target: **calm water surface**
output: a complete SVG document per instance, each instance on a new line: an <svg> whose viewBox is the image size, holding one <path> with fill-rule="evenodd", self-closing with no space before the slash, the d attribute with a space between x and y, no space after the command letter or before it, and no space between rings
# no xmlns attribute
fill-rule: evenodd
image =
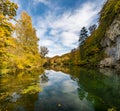
<svg viewBox="0 0 120 111"><path fill-rule="evenodd" d="M109 69L102 69L98 70L92 69L82 69L77 67L75 68L54 68L54 70L48 70L37 72L28 73L22 72L15 74L7 75L3 77L0 77L0 111L112 111L112 110L116 111L120 111L120 79L119 72Z"/></svg>

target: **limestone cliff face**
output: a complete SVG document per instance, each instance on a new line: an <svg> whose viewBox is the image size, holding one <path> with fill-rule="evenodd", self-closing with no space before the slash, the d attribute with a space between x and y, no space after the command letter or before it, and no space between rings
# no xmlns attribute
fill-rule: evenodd
<svg viewBox="0 0 120 111"><path fill-rule="evenodd" d="M106 33L106 37L101 41L101 44L104 49L104 50L106 54L108 56L101 61L100 62L100 67L110 67L114 66L119 68L120 66L120 14L113 22Z"/></svg>

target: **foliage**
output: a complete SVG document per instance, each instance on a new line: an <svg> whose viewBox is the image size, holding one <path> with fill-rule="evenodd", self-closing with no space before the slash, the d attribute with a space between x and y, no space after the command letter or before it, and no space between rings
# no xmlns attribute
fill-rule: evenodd
<svg viewBox="0 0 120 111"><path fill-rule="evenodd" d="M14 17L15 15L16 17L16 12L18 7L17 4L14 3L9 0L0 0L0 70L0 75L5 72L8 73L9 69L13 70L17 70L32 69L36 67L42 66L44 61L39 53L38 46L38 40L39 40L36 35L36 31L34 27L32 25L32 20L30 16L25 12L23 12L22 11L20 20L18 20L15 26L9 21L11 20L15 20ZM13 32L15 36L14 38L13 36ZM5 68L6 70L6 71L4 70Z"/></svg>
<svg viewBox="0 0 120 111"><path fill-rule="evenodd" d="M14 110L10 108L12 108L15 106L12 106L13 101L11 100L14 100L14 96L19 95L19 98L16 98L14 102L16 103L14 104L19 104L20 106L19 102L21 101L24 105L28 105L29 104L30 106L30 103L27 103L32 101L31 105L32 105L33 101L32 99L31 101L31 95L35 95L36 94L42 90L42 87L38 84L39 80L39 75L44 73L44 70L41 66L41 68L33 70L27 70L15 72L12 72L7 75L2 76L0 79L0 87L1 85L0 92L0 108L2 111L6 110L8 111L12 111ZM31 110L31 106L30 108L29 110ZM6 109L9 108L11 109ZM27 98L26 96L27 94ZM29 98L28 96L29 94ZM23 102L24 100L24 104ZM35 100L36 102L36 99Z"/></svg>
<svg viewBox="0 0 120 111"><path fill-rule="evenodd" d="M22 59L21 63L19 58L18 61L22 64L20 65L19 62L17 66L19 67L17 68L27 68L38 67L40 64L41 66L42 60L39 53L38 48L38 44L37 44L39 39L37 38L36 34L36 30L33 28L32 23L31 17L25 12L22 12L21 15L20 21L19 19L16 25L15 30L17 38L17 39L19 46L19 52L17 52L17 56L21 56L21 61ZM18 66L22 66L23 67L20 67Z"/></svg>
<svg viewBox="0 0 120 111"><path fill-rule="evenodd" d="M16 15L17 5L13 3L8 0L3 0L1 1L0 2L0 56L1 54L0 59L0 68L7 68L9 64L8 59L9 61L10 55L9 51L8 53L8 48L11 47L15 46L14 45L14 41L13 43L11 36L13 29L14 29L12 25L9 21L11 18L12 17L14 17Z"/></svg>
<svg viewBox="0 0 120 111"><path fill-rule="evenodd" d="M117 6L118 8L120 0L109 0L104 4L103 8L100 13L99 26L86 40L84 44L82 45L81 46L79 50L80 50L80 58L83 62L84 60L84 64L88 65L92 66L90 65L94 66L98 65L100 60L104 58L106 56L104 52L104 50L101 45L101 41L105 36L106 32L109 28L111 24L114 20L117 16L118 18L119 12L120 11L115 11L116 9L115 7Z"/></svg>
<svg viewBox="0 0 120 111"><path fill-rule="evenodd" d="M97 26L98 25L94 24L93 25L89 27L90 34L91 34L96 30Z"/></svg>
<svg viewBox="0 0 120 111"><path fill-rule="evenodd" d="M114 20L119 14L119 12L115 12L115 7L119 5L118 4L120 1L120 0L108 0L104 6L103 7L103 8L100 13L99 26L86 41L80 48L80 50L82 49L82 51L79 52L81 52L81 58L84 62L85 60L85 64L89 64L94 66L98 65L100 60L104 58L106 55L104 54L104 50L101 45L101 41L105 36L106 32L109 28L111 24Z"/></svg>
<svg viewBox="0 0 120 111"><path fill-rule="evenodd" d="M0 0L0 14L4 16L12 17L16 16L16 11L18 7L17 4L14 3L9 0Z"/></svg>
<svg viewBox="0 0 120 111"><path fill-rule="evenodd" d="M16 33L18 42L20 43L24 50L24 52L30 53L36 55L34 54L38 54L38 45L37 43L39 39L37 38L36 34L36 30L33 28L32 23L31 17L25 12L22 12L21 15L21 19L17 22L16 27L16 31L15 29Z"/></svg>
<svg viewBox="0 0 120 111"><path fill-rule="evenodd" d="M32 85L34 86L29 86L21 92L23 93L21 94L29 94L27 93L32 94L42 91L41 90L40 86L36 85Z"/></svg>
<svg viewBox="0 0 120 111"><path fill-rule="evenodd" d="M79 38L79 42L81 42L78 44L82 45L85 41L88 36L88 32L86 28L87 27L83 27L80 32Z"/></svg>
<svg viewBox="0 0 120 111"><path fill-rule="evenodd" d="M42 57L45 57L46 53L47 55L48 53L49 52L47 47L43 46L41 46L40 49L40 53Z"/></svg>

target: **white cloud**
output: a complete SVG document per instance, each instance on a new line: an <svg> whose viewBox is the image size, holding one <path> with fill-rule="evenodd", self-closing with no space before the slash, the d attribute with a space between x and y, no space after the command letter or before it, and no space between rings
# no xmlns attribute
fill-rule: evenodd
<svg viewBox="0 0 120 111"><path fill-rule="evenodd" d="M42 15L35 16L31 14L34 21L35 28L37 29L37 35L40 39L39 45L48 47L49 51L48 57L49 56L51 57L56 55L61 55L65 53L70 52L70 50L78 46L79 33L80 29L84 26L88 27L97 21L98 15L98 13L102 7L102 4L107 0L96 0L91 2L87 2L83 4L79 4L81 5L77 8L72 10L65 10L57 4L52 3L52 0L29 0L32 2L29 2L27 10L27 12L31 13L30 11L33 9L37 10L36 6L35 5L38 5L39 3L43 4L49 8L49 10ZM21 0L10 0L13 1L19 5L18 14L19 15L20 13L24 8ZM60 14L58 14L59 11L63 10L62 11L64 10L64 13ZM15 17L18 18L19 18L19 16ZM30 6L33 5L34 5L34 6Z"/></svg>
<svg viewBox="0 0 120 111"><path fill-rule="evenodd" d="M46 4L50 1L46 0L34 0L35 2L39 2L45 4Z"/></svg>
<svg viewBox="0 0 120 111"><path fill-rule="evenodd" d="M48 47L49 51L48 57L49 56L55 56L57 53L57 55L61 55L65 53L70 51L73 48L77 47L77 42L79 38L79 33L80 29L84 26L88 27L92 24L97 21L98 15L99 10L100 12L102 2L98 4L99 1L101 0L98 0L98 2L92 2L94 3L88 2L86 3L81 6L77 9L73 11L66 11L61 15L57 16L57 11L51 12L53 11L49 11L44 17L38 17L37 20L37 26L36 26L38 31L37 32L39 36L40 38L41 36L41 40L39 43L40 45L44 45ZM46 0L39 0L42 2L46 2ZM104 1L106 0L102 0ZM49 38L49 42L48 40Z"/></svg>
<svg viewBox="0 0 120 111"><path fill-rule="evenodd" d="M43 38L44 34L48 31L47 30L46 28L40 28L42 27L39 28L38 26L37 30L36 35L37 33L37 37L42 38Z"/></svg>
<svg viewBox="0 0 120 111"><path fill-rule="evenodd" d="M71 47L69 48L77 47L72 43L76 43L74 42L78 41L78 38L77 34L71 31L69 32L70 31L66 32L62 32L60 36L61 36L61 40L64 46Z"/></svg>
<svg viewBox="0 0 120 111"><path fill-rule="evenodd" d="M62 83L63 87L62 91L65 93L68 93L76 91L78 87L76 84L76 82L72 80L67 80Z"/></svg>
<svg viewBox="0 0 120 111"><path fill-rule="evenodd" d="M79 28L83 26L83 25L87 26L91 23L94 18L92 17L96 16L96 15L98 12L98 10L94 10L95 6L95 5L91 3L88 3L84 5L78 9L73 13L74 12L67 12L66 14L66 11L63 15L53 22L52 21L52 26L50 27L57 29L55 28L63 29L63 26L65 31L72 30L76 30L76 28Z"/></svg>
<svg viewBox="0 0 120 111"><path fill-rule="evenodd" d="M50 0L33 0L33 4L36 5L39 3L41 3L49 7L51 7L51 3Z"/></svg>
<svg viewBox="0 0 120 111"><path fill-rule="evenodd" d="M54 43L54 41L46 39L44 40L43 38L40 43L41 46L44 46L49 47L53 45Z"/></svg>
<svg viewBox="0 0 120 111"><path fill-rule="evenodd" d="M40 3L46 5L50 10L46 11L44 15L40 16L36 16L33 18L35 27L37 30L37 35L40 39L39 45L48 47L49 51L48 57L49 56L61 55L68 52L72 49L78 46L79 33L80 29L84 26L88 27L97 21L98 16L98 12L100 11L102 4L107 0L97 0L93 2L87 2L81 5L77 8L73 10L64 10L64 13L60 14L58 13L62 8L58 6L60 5L54 6L57 4L52 3L51 0L32 0L28 8L30 8L30 5L34 5L31 9L34 8L35 10L35 5L38 5ZM11 0L18 4L20 8L19 7L18 13L20 13L23 9L22 5L19 3L23 3L19 0ZM30 12L30 10L26 10L29 12Z"/></svg>
<svg viewBox="0 0 120 111"><path fill-rule="evenodd" d="M53 36L57 35L59 32L57 30L53 29L54 30L51 30L49 34Z"/></svg>

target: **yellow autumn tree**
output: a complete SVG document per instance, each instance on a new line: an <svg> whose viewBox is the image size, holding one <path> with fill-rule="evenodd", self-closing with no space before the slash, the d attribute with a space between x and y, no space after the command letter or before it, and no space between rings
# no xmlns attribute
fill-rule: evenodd
<svg viewBox="0 0 120 111"><path fill-rule="evenodd" d="M34 27L32 25L32 20L30 16L25 12L22 12L21 15L20 21L19 19L16 25L15 30L17 38L17 40L19 44L19 53L18 53L21 59L22 60L18 59L17 58L18 63L16 63L18 68L27 68L25 67L30 68L40 66L42 64L42 60L39 53L38 44L39 39L38 39L36 35L36 31Z"/></svg>
<svg viewBox="0 0 120 111"><path fill-rule="evenodd" d="M14 47L14 45L11 35L12 35L13 27L11 23L8 21L11 19L16 15L16 11L18 7L17 6L17 5L9 0L0 0L0 68L8 68L9 66L9 59L11 55L8 51L9 46L10 47Z"/></svg>

